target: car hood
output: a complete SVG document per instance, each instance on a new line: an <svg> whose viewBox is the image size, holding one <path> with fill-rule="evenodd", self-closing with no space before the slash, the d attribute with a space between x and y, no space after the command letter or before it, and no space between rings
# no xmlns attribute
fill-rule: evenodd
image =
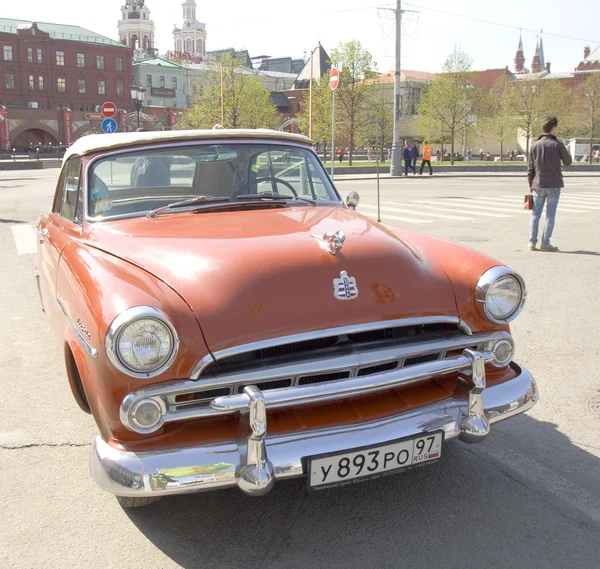
<svg viewBox="0 0 600 569"><path fill-rule="evenodd" d="M429 316L458 316L452 285L443 270L420 250L367 217L342 207L308 206L258 210L204 212L198 214L183 212L151 218L138 218L98 223L88 235L88 244L126 260L153 274L178 292L195 313L211 351L271 338L320 329L393 319ZM343 270L356 281L357 296L352 299L338 299L334 294L334 282ZM344 231L345 237L342 250L333 256L317 236L336 231Z"/></svg>

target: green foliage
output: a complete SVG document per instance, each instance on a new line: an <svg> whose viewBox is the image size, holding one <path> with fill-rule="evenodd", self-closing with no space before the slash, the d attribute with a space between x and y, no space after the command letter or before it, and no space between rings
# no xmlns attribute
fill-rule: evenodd
<svg viewBox="0 0 600 569"><path fill-rule="evenodd" d="M542 133L541 125L546 116L558 116L559 122L564 119L568 123L568 108L565 89L556 81L537 79L507 82L503 89L502 100L506 110L512 118L513 125L523 133L526 139L526 154L528 154L531 140Z"/></svg>
<svg viewBox="0 0 600 569"><path fill-rule="evenodd" d="M578 88L575 94L574 100L571 106L572 111L570 124L573 135L589 139L589 148L588 155L589 163L592 164L592 150L594 139L600 139L600 74L594 73L587 77Z"/></svg>
<svg viewBox="0 0 600 569"><path fill-rule="evenodd" d="M369 111L367 124L363 131L363 137L369 146L376 145L381 149L381 161L385 158L385 148L391 147L393 140L394 114L394 94L392 85L378 83L369 93L368 101Z"/></svg>
<svg viewBox="0 0 600 569"><path fill-rule="evenodd" d="M206 84L195 88L193 103L191 107L186 110L180 124L180 128L187 129L202 129L211 128L216 124L221 124L226 128L276 128L279 123L277 111L270 98L270 93L262 84L259 78L242 65L242 60L230 55L225 55L218 64L214 65L207 78ZM223 96L224 118L221 113L221 76L223 87Z"/></svg>
<svg viewBox="0 0 600 569"><path fill-rule="evenodd" d="M369 95L375 85L372 80L378 75L374 70L375 64L370 53L364 50L359 40L352 40L338 46L331 54L331 61L336 65L341 68L340 81L336 94L336 121L339 125L341 134L349 140L349 164L352 165L353 147L361 143L369 122Z"/></svg>
<svg viewBox="0 0 600 569"><path fill-rule="evenodd" d="M332 92L329 86L329 77L326 75L318 79L313 80L312 103L312 137L313 141L326 143L331 140L332 102ZM298 123L299 131L307 137L309 134L309 119L310 109L309 96L307 93L304 97L303 111L298 115Z"/></svg>
<svg viewBox="0 0 600 569"><path fill-rule="evenodd" d="M418 108L418 112L420 119L420 131L432 141L451 142L452 164L454 157L454 146L456 136L468 127L468 118L478 106L481 94L476 77L471 71L471 61L467 54L456 49L448 57L443 65L442 73L437 75L430 86L423 92Z"/></svg>
<svg viewBox="0 0 600 569"><path fill-rule="evenodd" d="M482 93L477 109L477 120L476 129L477 133L484 136L491 135L496 141L500 143L500 148L501 158L504 154L504 144L515 135L516 128L508 94L509 92L508 87L510 83L508 76L503 76L497 80L492 89L486 93Z"/></svg>

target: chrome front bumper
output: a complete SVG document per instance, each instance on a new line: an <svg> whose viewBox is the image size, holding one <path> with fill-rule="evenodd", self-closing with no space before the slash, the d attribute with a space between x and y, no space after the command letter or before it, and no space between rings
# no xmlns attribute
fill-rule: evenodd
<svg viewBox="0 0 600 569"><path fill-rule="evenodd" d="M115 449L98 436L93 443L90 466L93 477L102 488L118 496L139 497L178 494L237 486L247 494L260 495L269 491L276 480L304 476L303 458L381 443L408 436L439 430L444 430L446 440L457 438L469 443L481 441L486 437L492 424L528 410L538 401L538 391L534 378L527 370L511 363L518 376L502 384L486 387L483 357L477 352L472 352L472 372L463 376L471 385L469 396L463 399L450 399L403 414L363 424L267 437L267 419L264 395L255 387L246 387L247 408L242 415L241 430L238 441L171 450L135 453Z"/></svg>

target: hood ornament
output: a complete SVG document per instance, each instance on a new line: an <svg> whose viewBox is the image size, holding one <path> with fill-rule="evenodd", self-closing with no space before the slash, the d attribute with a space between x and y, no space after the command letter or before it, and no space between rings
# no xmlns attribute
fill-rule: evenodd
<svg viewBox="0 0 600 569"><path fill-rule="evenodd" d="M345 239L345 235L343 231L338 231L334 233L327 232L322 236L315 234L311 234L311 236L320 242L332 255L336 255L336 253L342 249Z"/></svg>
<svg viewBox="0 0 600 569"><path fill-rule="evenodd" d="M347 271L341 271L339 278L334 278L333 283L334 295L336 299L343 300L350 300L356 298L358 295L358 290L355 277L349 277Z"/></svg>

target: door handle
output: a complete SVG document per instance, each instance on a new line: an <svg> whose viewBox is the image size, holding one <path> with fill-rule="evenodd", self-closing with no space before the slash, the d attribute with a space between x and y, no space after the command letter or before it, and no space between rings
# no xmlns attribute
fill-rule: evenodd
<svg viewBox="0 0 600 569"><path fill-rule="evenodd" d="M46 238L48 234L48 231L45 227L44 229L38 230L39 242L41 244L43 244L45 242L45 238Z"/></svg>

